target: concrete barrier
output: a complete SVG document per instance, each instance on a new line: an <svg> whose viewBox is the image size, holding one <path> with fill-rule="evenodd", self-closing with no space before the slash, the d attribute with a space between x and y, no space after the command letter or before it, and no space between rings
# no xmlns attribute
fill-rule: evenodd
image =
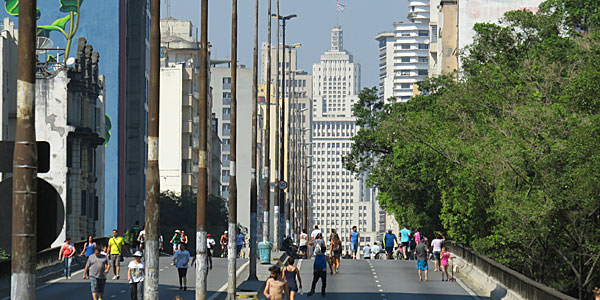
<svg viewBox="0 0 600 300"><path fill-rule="evenodd" d="M42 282L62 276L64 263L58 260L58 255L60 247L55 247L40 251L37 255L37 267L36 282ZM11 272L11 260L5 260L0 262L0 291L10 290ZM79 241L74 243L77 253L73 261L72 266L73 272L83 268L86 262L85 258L80 258L79 253L81 252L86 241ZM97 245L108 245L108 238L103 237L94 239Z"/></svg>
<svg viewBox="0 0 600 300"><path fill-rule="evenodd" d="M540 299L549 300L575 300L575 298L569 296L531 279L485 256L475 253L473 249L467 247L460 244L450 243L450 252L456 256L453 268L457 268L455 276L462 276L470 287L484 293L484 295L496 300L519 300L526 299L536 300Z"/></svg>

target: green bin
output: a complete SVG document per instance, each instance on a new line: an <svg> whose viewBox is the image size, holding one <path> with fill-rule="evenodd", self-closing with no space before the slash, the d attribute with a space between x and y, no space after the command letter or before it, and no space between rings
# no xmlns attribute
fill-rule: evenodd
<svg viewBox="0 0 600 300"><path fill-rule="evenodd" d="M261 242L258 244L259 256L260 262L263 264L270 264L271 255L271 251L273 244L270 242Z"/></svg>

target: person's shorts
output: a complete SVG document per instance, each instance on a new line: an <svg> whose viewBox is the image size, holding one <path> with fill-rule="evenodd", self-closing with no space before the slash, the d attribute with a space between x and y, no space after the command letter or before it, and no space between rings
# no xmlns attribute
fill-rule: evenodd
<svg viewBox="0 0 600 300"><path fill-rule="evenodd" d="M180 278L186 277L187 273L187 268L178 268L177 271L178 269L178 274Z"/></svg>
<svg viewBox="0 0 600 300"><path fill-rule="evenodd" d="M93 277L90 277L91 292L94 293L103 293L104 291L106 280L107 279L101 279Z"/></svg>
<svg viewBox="0 0 600 300"><path fill-rule="evenodd" d="M351 243L351 252L357 252L358 250L358 244L356 243Z"/></svg>
<svg viewBox="0 0 600 300"><path fill-rule="evenodd" d="M111 254L110 256L110 260L111 266L120 266L122 254Z"/></svg>
<svg viewBox="0 0 600 300"><path fill-rule="evenodd" d="M440 253L442 252L438 251L433 251L433 259L435 260L439 260L441 259L440 257Z"/></svg>
<svg viewBox="0 0 600 300"><path fill-rule="evenodd" d="M401 242L401 247L407 247L408 249L409 245L409 242Z"/></svg>
<svg viewBox="0 0 600 300"><path fill-rule="evenodd" d="M417 260L417 264L416 269L419 270L428 270L428 265L427 260Z"/></svg>

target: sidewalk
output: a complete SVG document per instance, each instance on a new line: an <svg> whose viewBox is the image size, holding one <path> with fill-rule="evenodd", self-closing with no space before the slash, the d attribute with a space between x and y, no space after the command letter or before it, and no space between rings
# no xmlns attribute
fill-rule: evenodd
<svg viewBox="0 0 600 300"><path fill-rule="evenodd" d="M257 269L256 271L258 280L246 280L240 284L237 290L238 294L238 298L245 299L264 299L262 293L264 289L266 281L270 275L269 268L274 265L278 264L280 267L284 266L287 256L283 251L272 250L271 255L271 264L263 264L257 261ZM254 295L257 295L257 298L254 298Z"/></svg>

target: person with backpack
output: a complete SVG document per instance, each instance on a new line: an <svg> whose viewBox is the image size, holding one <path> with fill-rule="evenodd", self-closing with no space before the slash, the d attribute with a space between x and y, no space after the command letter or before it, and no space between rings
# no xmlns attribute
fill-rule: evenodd
<svg viewBox="0 0 600 300"><path fill-rule="evenodd" d="M340 239L338 234L334 231L333 230L332 234L330 246L330 254L332 258L332 267L333 275L335 275L339 273L341 254L342 256L342 243Z"/></svg>
<svg viewBox="0 0 600 300"><path fill-rule="evenodd" d="M123 237L118 236L118 231L114 228L112 232L114 236L109 239L108 248L108 252L110 255L110 262L113 269L114 275L112 279L116 280L120 279L120 263L124 261L123 256L123 247L125 243Z"/></svg>
<svg viewBox="0 0 600 300"><path fill-rule="evenodd" d="M65 241L59 252L59 260L64 260L65 265L64 266L64 271L65 279L71 279L71 266L73 258L76 252L76 250L74 246L71 241L71 238L67 236Z"/></svg>
<svg viewBox="0 0 600 300"><path fill-rule="evenodd" d="M131 231L130 235L132 236L128 236L129 241L125 241L132 245L132 251L139 250L139 247L140 243L138 240L139 235L142 230L139 220L135 220L135 224L131 229Z"/></svg>
<svg viewBox="0 0 600 300"><path fill-rule="evenodd" d="M325 248L320 246L319 244L315 244L315 256L313 268L314 272L313 273L313 278L310 292L306 295L309 297L315 294L315 286L320 278L322 282L321 293L322 297L326 297L326 281L327 273L326 271L327 267L326 258L324 254Z"/></svg>

